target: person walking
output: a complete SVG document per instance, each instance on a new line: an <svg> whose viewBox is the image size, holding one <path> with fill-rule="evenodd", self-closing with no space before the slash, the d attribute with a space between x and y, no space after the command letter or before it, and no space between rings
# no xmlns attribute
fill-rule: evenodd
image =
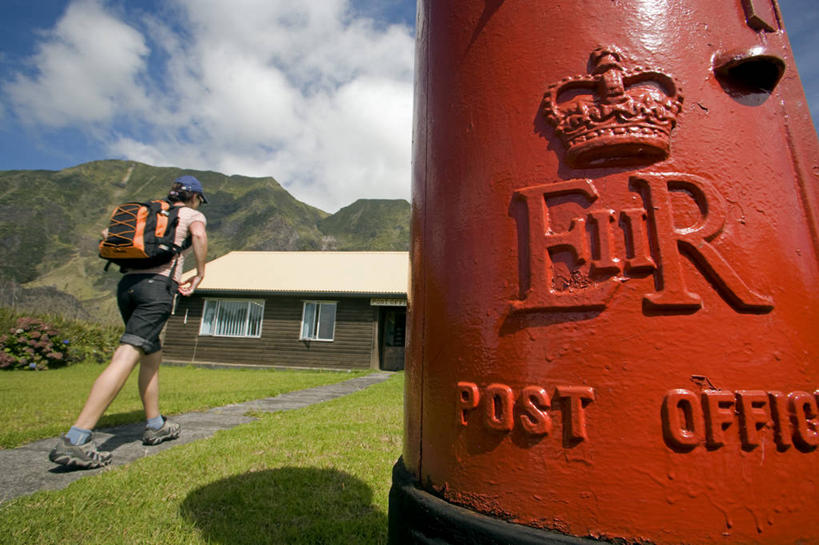
<svg viewBox="0 0 819 545"><path fill-rule="evenodd" d="M48 458L53 462L67 467L87 469L108 465L112 459L111 452L99 451L92 439L92 430L121 389L135 366L139 363L138 389L147 419L142 442L151 446L180 436L181 426L163 417L159 409L159 368L162 358L162 348L158 337L171 313L175 294L190 295L204 279L207 250L206 217L197 209L207 201L200 181L192 176L187 175L176 179L166 198L175 206L180 207L174 243L180 248L190 236L191 246L177 254L169 263L149 269L125 270L117 289L117 303L125 325L125 330L109 364L95 381L85 404L74 424L51 451ZM180 284L185 255L192 249L196 262L197 274Z"/></svg>

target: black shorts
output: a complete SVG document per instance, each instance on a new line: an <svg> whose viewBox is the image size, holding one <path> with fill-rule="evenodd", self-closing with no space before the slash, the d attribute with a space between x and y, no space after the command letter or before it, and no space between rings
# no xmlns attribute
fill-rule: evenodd
<svg viewBox="0 0 819 545"><path fill-rule="evenodd" d="M155 274L127 274L120 280L117 291L117 303L125 325L125 332L120 339L120 343L132 345L142 350L146 354L151 354L162 349L159 336L172 311L173 299L177 289L177 283L164 276Z"/></svg>

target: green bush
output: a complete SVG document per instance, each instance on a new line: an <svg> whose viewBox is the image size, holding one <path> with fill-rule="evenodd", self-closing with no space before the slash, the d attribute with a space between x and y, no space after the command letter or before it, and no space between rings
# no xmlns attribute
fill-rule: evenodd
<svg viewBox="0 0 819 545"><path fill-rule="evenodd" d="M70 339L71 353L71 360L69 364L74 362L107 363L119 343L119 339L122 334L122 327L106 326L79 321L61 319L56 317L52 322L59 328L65 338Z"/></svg>
<svg viewBox="0 0 819 545"><path fill-rule="evenodd" d="M62 367L69 363L69 350L70 341L49 324L35 318L23 317L18 319L15 325L9 329L7 334L0 336L0 369L33 369L37 370Z"/></svg>
<svg viewBox="0 0 819 545"><path fill-rule="evenodd" d="M59 331L58 352L69 353L63 361L65 365L82 362L93 363L106 363L118 344L118 340L122 332L122 327L107 326L64 318L58 315L31 316L6 307L0 307L0 332L9 331L6 335L0 336L0 369L32 368L46 368L46 364L29 360L27 348L31 348L36 352L33 346L27 344L29 339L25 339L26 346L21 346L16 340L21 334L16 333L17 329L25 329L18 326L19 320L35 320L51 326L50 330ZM22 352L27 356L17 357L20 351L15 349L11 345L22 348ZM47 365L50 369L60 365L59 361L54 365Z"/></svg>

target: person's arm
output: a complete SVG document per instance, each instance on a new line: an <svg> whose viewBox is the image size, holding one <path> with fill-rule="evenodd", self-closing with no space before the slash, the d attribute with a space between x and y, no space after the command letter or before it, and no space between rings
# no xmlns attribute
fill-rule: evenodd
<svg viewBox="0 0 819 545"><path fill-rule="evenodd" d="M192 244L193 250L196 260L197 274L179 285L178 291L181 295L186 296L192 294L204 278L207 252L207 236L204 222L196 221L189 226L189 232L192 238Z"/></svg>

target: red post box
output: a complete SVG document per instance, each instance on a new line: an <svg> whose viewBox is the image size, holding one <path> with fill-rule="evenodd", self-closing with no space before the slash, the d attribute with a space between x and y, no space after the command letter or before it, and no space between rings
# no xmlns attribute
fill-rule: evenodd
<svg viewBox="0 0 819 545"><path fill-rule="evenodd" d="M412 210L412 261L404 450L394 472L390 511L391 543L584 543L592 539L620 543L686 544L819 543L819 190L819 147L775 0L419 1Z"/></svg>

